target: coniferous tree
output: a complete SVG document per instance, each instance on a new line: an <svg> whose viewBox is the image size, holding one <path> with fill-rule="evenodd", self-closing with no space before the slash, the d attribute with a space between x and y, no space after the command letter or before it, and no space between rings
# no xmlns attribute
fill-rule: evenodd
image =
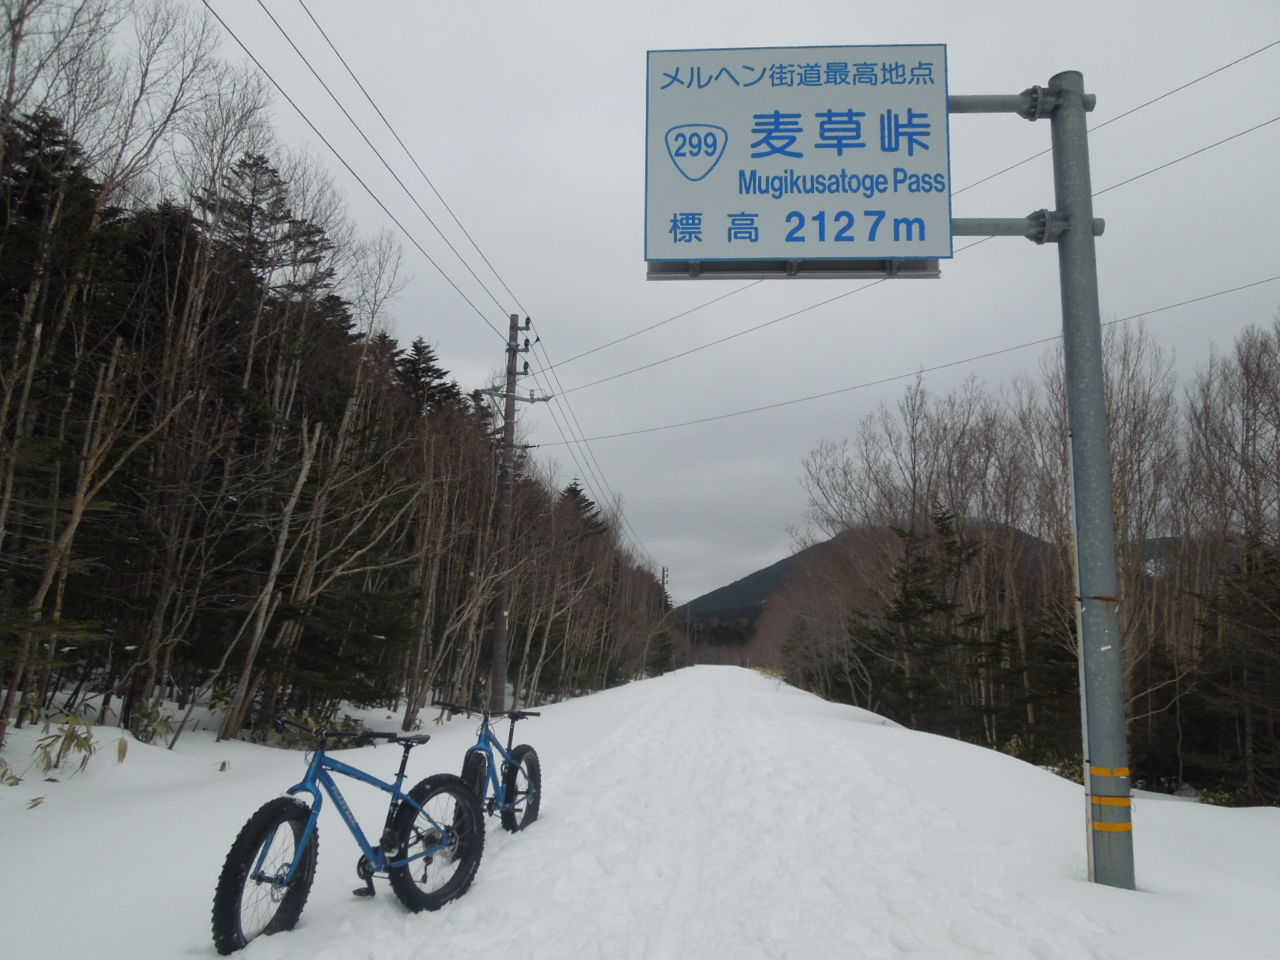
<svg viewBox="0 0 1280 960"><path fill-rule="evenodd" d="M462 395L455 381L448 379L448 371L443 369L438 362L435 350L424 338L418 336L398 358L396 368L400 382L410 397L419 415L424 416L443 410L459 406L462 401Z"/></svg>
<svg viewBox="0 0 1280 960"><path fill-rule="evenodd" d="M641 674L664 610L655 581L619 545L617 519L522 472L516 483L522 539L537 550L499 571L495 519L498 490L492 415L482 395L464 396L424 337L400 354L383 309L395 290L395 254L385 242L355 243L323 178L304 162L283 160L270 144L260 83L212 61L208 21L187 18L183 6L158 0L125 43L112 33L111 4L23 4L37 19L10 33L7 95L0 106L0 312L0 491L0 746L9 720L92 702L95 714L149 740L163 732L172 700L184 711L211 702L223 710L223 735L237 735L254 706L333 715L347 699L402 700L409 728L433 690L475 688L487 665L486 617L500 574L525 579L513 613L529 639L511 677L528 703ZM127 48L143 69L113 74L112 57ZM147 186L183 189L152 204Z"/></svg>

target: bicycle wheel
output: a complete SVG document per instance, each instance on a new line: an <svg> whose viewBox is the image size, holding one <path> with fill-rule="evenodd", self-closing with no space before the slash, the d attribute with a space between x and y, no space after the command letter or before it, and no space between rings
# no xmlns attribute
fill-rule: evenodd
<svg viewBox="0 0 1280 960"><path fill-rule="evenodd" d="M536 820L539 812L541 783L539 758L531 746L522 744L515 747L512 753L514 763L505 765L503 778L504 794L504 803L511 805L501 813L502 824L508 831L517 832Z"/></svg>
<svg viewBox="0 0 1280 960"><path fill-rule="evenodd" d="M313 880L318 854L318 829L314 831L301 855L293 880L287 887L282 884L296 856L311 810L306 804L291 798L281 797L264 804L246 822L233 843L222 868L214 895L212 918L213 940L219 953L225 955L240 949L255 937L292 929L300 916Z"/></svg>
<svg viewBox="0 0 1280 960"><path fill-rule="evenodd" d="M477 797L483 802L486 790L487 760L486 754L476 749L466 755L461 773L461 778L475 793Z"/></svg>
<svg viewBox="0 0 1280 960"><path fill-rule="evenodd" d="M393 891L410 911L434 910L466 892L475 876L483 853L484 837L483 815L476 795L461 778L448 774L437 774L422 780L408 794L422 809L402 802L391 824L393 852L388 855L387 872Z"/></svg>

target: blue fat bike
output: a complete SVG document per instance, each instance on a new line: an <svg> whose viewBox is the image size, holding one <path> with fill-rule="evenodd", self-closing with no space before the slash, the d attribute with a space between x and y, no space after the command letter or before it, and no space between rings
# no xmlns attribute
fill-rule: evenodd
<svg viewBox="0 0 1280 960"><path fill-rule="evenodd" d="M522 830L537 819L540 806L541 776L539 759L533 747L523 744L512 747L515 723L523 718L539 716L539 712L520 710L505 711L475 710L463 705L434 701L433 705L444 708L453 713L480 714L482 719L477 734L477 742L466 751L460 777L473 791L487 814L499 813L504 828L512 832ZM494 734L491 720L505 716L510 721L506 745Z"/></svg>
<svg viewBox="0 0 1280 960"><path fill-rule="evenodd" d="M337 731L308 727L282 717L271 718L278 733L290 727L316 738L303 780L257 810L242 827L226 858L215 891L212 914L213 939L218 952L225 955L242 948L255 937L292 929L299 919L313 880L318 856L318 822L323 792L328 794L362 852L355 870L365 886L354 891L359 896L374 896L373 877L385 875L398 899L411 911L434 910L465 893L477 872L484 846L484 820L479 801L471 788L455 775L439 774L425 778L406 793L402 789L410 750L428 741L428 735ZM331 774L341 774L391 794L381 836L373 843L362 831ZM395 781L387 782L327 754L331 740L362 747L384 739L404 747ZM308 804L299 795L310 795Z"/></svg>

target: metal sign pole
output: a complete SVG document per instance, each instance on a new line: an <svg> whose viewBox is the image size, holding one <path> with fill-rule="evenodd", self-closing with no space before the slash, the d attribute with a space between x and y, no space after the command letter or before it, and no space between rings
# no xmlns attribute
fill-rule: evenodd
<svg viewBox="0 0 1280 960"><path fill-rule="evenodd" d="M1069 427L1090 880L1116 887L1134 889L1122 647L1094 240L1104 225L1093 218L1085 117L1095 104L1078 71L1060 72L1048 85L1009 95L947 96L944 45L873 46L649 51L647 76L645 256L649 278L875 276L938 276L937 259L951 256L953 236L1018 236L1058 245ZM1056 207L1016 219L950 219L949 143L944 126L935 124L944 99L947 113L1015 113L1029 120L1050 118Z"/></svg>
<svg viewBox="0 0 1280 960"><path fill-rule="evenodd" d="M1123 675L1124 659L1118 611L1119 595L1096 266L1093 230L1074 227L1093 221L1083 82L1081 73L1071 70L1054 76L1048 85L1055 101L1050 118L1057 211L1065 215L1068 223L1058 243L1079 588L1080 639L1085 687L1086 777L1092 813L1090 834L1094 879L1100 883L1127 889L1135 888Z"/></svg>
<svg viewBox="0 0 1280 960"><path fill-rule="evenodd" d="M1014 96L950 96L948 106L951 113L1015 112L1029 120L1050 117L1056 211L1040 211L1020 220L977 219L953 221L953 235L1018 235L1058 245L1068 411L1082 687L1082 722L1086 791L1089 813L1088 849L1091 881L1125 889L1135 888L1123 672L1124 660L1118 611L1119 596L1094 237L1102 233L1102 221L1093 219L1086 124L1094 99L1084 93L1082 74L1069 70L1052 78L1047 89L1036 87Z"/></svg>

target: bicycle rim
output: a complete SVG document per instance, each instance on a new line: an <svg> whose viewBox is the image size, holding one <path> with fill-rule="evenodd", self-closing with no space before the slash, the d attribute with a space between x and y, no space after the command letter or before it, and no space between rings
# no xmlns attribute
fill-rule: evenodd
<svg viewBox="0 0 1280 960"><path fill-rule="evenodd" d="M464 846L466 839L456 829L465 823L474 831L474 819L461 814L458 808L461 798L445 790L429 795L410 825L402 847L398 851L390 866L404 869L420 892L429 895L437 894L449 887L463 870L468 869Z"/></svg>
<svg viewBox="0 0 1280 960"><path fill-rule="evenodd" d="M301 830L299 824L281 821L265 839L254 860L241 892L239 917L242 932L246 942L265 932L274 932L271 927L290 888L282 884L297 853Z"/></svg>

